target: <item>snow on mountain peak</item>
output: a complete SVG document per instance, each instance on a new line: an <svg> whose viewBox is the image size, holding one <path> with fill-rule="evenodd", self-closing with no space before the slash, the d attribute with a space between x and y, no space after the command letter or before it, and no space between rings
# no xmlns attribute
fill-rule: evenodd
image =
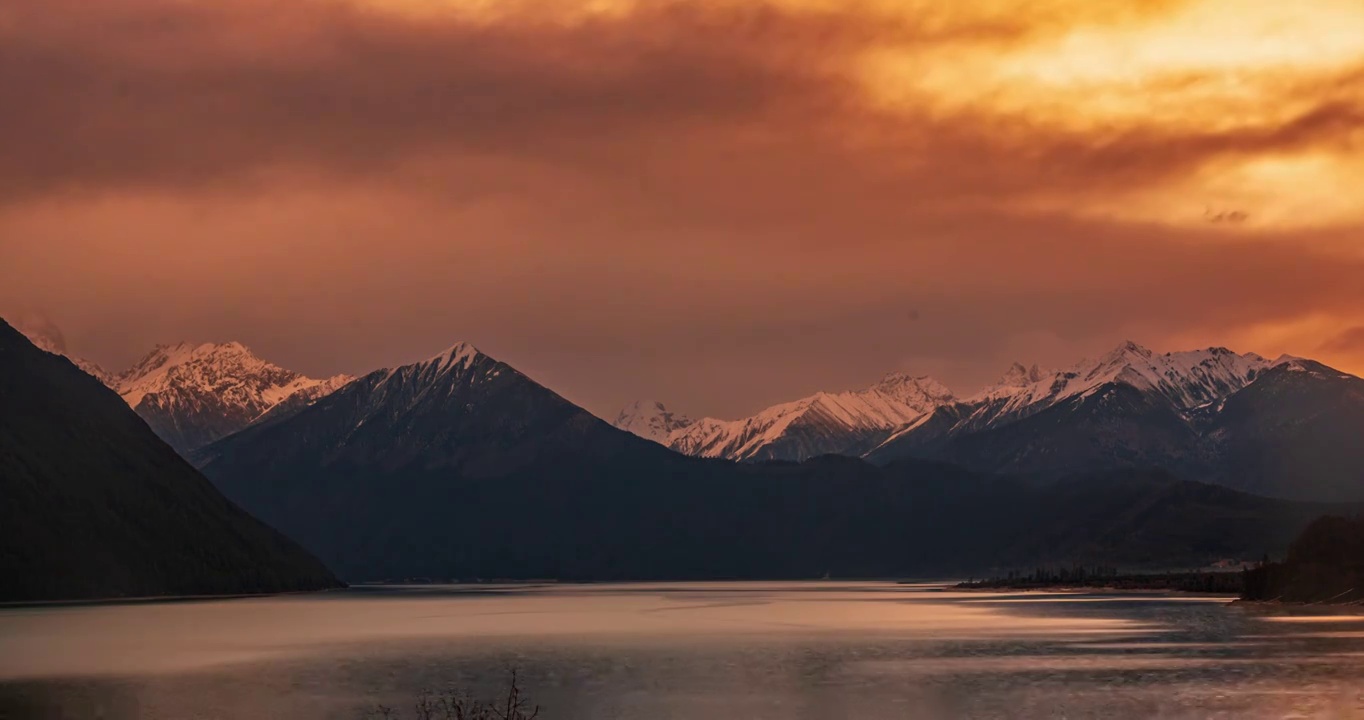
<svg viewBox="0 0 1364 720"><path fill-rule="evenodd" d="M915 421L935 409L954 400L951 391L932 378L911 376L903 373L891 373L875 385L862 390L835 393L821 392L802 399L773 406L747 418L731 421L704 418L672 433L666 445L686 454L744 460L771 457L802 459L822 454L843 452L872 435L883 434ZM773 449L783 444L792 446L778 452Z"/></svg>
<svg viewBox="0 0 1364 720"><path fill-rule="evenodd" d="M439 353L415 364L424 369L433 369L437 375L441 375L456 367L462 370L468 370L482 354L477 348L466 342L458 342Z"/></svg>
<svg viewBox="0 0 1364 720"><path fill-rule="evenodd" d="M466 372L482 359L488 357L471 344L466 342L459 342L430 357L408 364L377 371L382 376L378 382L386 383L397 378L399 382L405 383L414 380L422 384L431 384L456 372L461 373ZM488 377L494 377L501 371L490 367L487 371Z"/></svg>
<svg viewBox="0 0 1364 720"><path fill-rule="evenodd" d="M1269 365L1264 359L1254 354L1241 355L1224 348L1158 354L1130 340L1095 360L1084 360L1069 368L1053 371L1037 368L1025 369L1017 362L999 382L966 401L981 408L971 419L972 423L990 422L1031 413L1070 398L1086 394L1111 383L1125 384L1141 390L1158 393L1182 409L1190 409L1225 396L1245 386Z"/></svg>
<svg viewBox="0 0 1364 720"><path fill-rule="evenodd" d="M1303 369L1307 363L1312 361L1300 357L1287 354L1283 354L1270 363L1270 367L1287 367L1290 369Z"/></svg>
<svg viewBox="0 0 1364 720"><path fill-rule="evenodd" d="M1281 368L1293 373L1306 373L1321 377L1334 377L1342 379L1349 379L1355 376L1342 372L1315 360L1284 354L1271 363L1266 363L1267 367L1273 369Z"/></svg>
<svg viewBox="0 0 1364 720"><path fill-rule="evenodd" d="M437 355L431 360L443 362L447 367L461 362L466 366L483 353L467 342L458 342Z"/></svg>
<svg viewBox="0 0 1364 720"><path fill-rule="evenodd" d="M1265 367L1264 359L1254 355L1239 355L1223 347L1146 356L1145 362L1129 364L1118 377L1141 389L1150 389L1162 394L1184 410L1216 400L1240 389L1252 381Z"/></svg>
<svg viewBox="0 0 1364 720"><path fill-rule="evenodd" d="M157 345L155 349L117 379L116 388L127 404L136 409L154 395L161 404L197 406L208 404L207 399L247 414L262 415L278 404L300 392L316 395L327 388L336 389L353 379L343 375L321 380L309 378L260 359L242 343L234 341L225 343L182 343Z"/></svg>
<svg viewBox="0 0 1364 720"><path fill-rule="evenodd" d="M665 444L672 434L693 424L692 420L684 415L668 410L662 402L647 400L640 400L632 403L623 408L612 424L616 427L641 437Z"/></svg>
<svg viewBox="0 0 1364 720"><path fill-rule="evenodd" d="M1054 371L1042 369L1039 365L1035 364L1029 368L1015 361L998 382L997 387L1022 387L1039 382L1054 375Z"/></svg>
<svg viewBox="0 0 1364 720"><path fill-rule="evenodd" d="M1101 364L1108 364L1138 360L1148 360L1156 354L1151 350L1133 341L1128 340L1121 344L1113 350L1102 357Z"/></svg>
<svg viewBox="0 0 1364 720"><path fill-rule="evenodd" d="M930 404L947 402L953 400L953 394L947 387L935 379L927 376L914 376L904 373L896 372L887 375L873 387L863 392L880 392L912 404L916 407L921 408Z"/></svg>

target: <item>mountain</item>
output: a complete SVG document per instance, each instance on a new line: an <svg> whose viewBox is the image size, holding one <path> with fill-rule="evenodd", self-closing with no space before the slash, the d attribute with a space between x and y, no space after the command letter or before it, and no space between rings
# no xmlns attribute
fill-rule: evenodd
<svg viewBox="0 0 1364 720"><path fill-rule="evenodd" d="M479 567L493 568L508 534L556 538L538 550L540 563L555 545L570 549L599 538L605 528L594 520L660 478L650 477L650 471L666 471L677 456L663 447L618 430L469 345L460 343L427 360L365 375L292 416L253 426L200 450L194 458L224 493L337 564L348 577L373 578L433 575L464 567L459 576L474 577ZM598 504L591 511L541 524L519 517L531 507L554 513L578 506L589 496ZM524 566L557 575L527 556ZM570 533L566 526L582 523Z"/></svg>
<svg viewBox="0 0 1364 720"><path fill-rule="evenodd" d="M155 435L117 395L64 357L41 350L4 321L0 321L0 512L0 601L27 601L149 596L254 593L320 589L339 585L333 575L313 557L224 498L207 480Z"/></svg>
<svg viewBox="0 0 1364 720"><path fill-rule="evenodd" d="M83 371L99 380L107 386L113 387L116 383L114 375L95 363L69 353L64 335L58 326L46 317L31 314L18 316L13 326L36 346L47 352L64 356Z"/></svg>
<svg viewBox="0 0 1364 720"><path fill-rule="evenodd" d="M1195 416L1201 434L1200 453L1215 460L1202 478L1265 495L1333 500L1356 500L1364 496L1364 380L1310 360L1283 358L1249 385Z"/></svg>
<svg viewBox="0 0 1364 720"><path fill-rule="evenodd" d="M676 432L692 425L694 421L683 415L671 412L659 401L637 401L623 408L612 424L618 428L644 438L666 445L670 437Z"/></svg>
<svg viewBox="0 0 1364 720"><path fill-rule="evenodd" d="M726 421L709 418L677 425L664 437L648 421L640 422L638 413L623 412L616 426L660 442L687 455L745 461L782 460L803 460L826 454L858 455L876 446L897 429L920 418L927 412L953 400L952 392L931 378L915 377L897 373L888 376L872 387L857 392L821 393L800 400L771 407L751 417L734 421Z"/></svg>
<svg viewBox="0 0 1364 720"><path fill-rule="evenodd" d="M1035 366L1027 370L1016 363L997 384L958 404L954 410L960 417L952 432L981 430L1001 426L1072 400L1082 401L1111 387L1130 387L1178 411L1186 411L1224 397L1248 384L1270 364L1255 354L1239 355L1223 348L1160 355L1129 341L1096 360L1085 360L1070 368L1062 370L1043 370Z"/></svg>
<svg viewBox="0 0 1364 720"><path fill-rule="evenodd" d="M1270 500L1139 470L1043 484L984 475L937 463L910 460L879 467L855 458L825 456L802 462L743 463L685 456L608 425L500 361L462 344L421 362L369 374L289 417L247 428L196 453L204 473L230 498L300 541L349 579L460 578L556 578L570 580L928 576L1078 561L1141 567L1197 566L1228 557L1252 558L1280 550L1310 519L1333 507Z"/></svg>
<svg viewBox="0 0 1364 720"><path fill-rule="evenodd" d="M223 344L180 344L159 346L116 379L115 386L121 397L164 439L179 451L188 452L240 430L257 421L300 409L349 382L351 378L343 375L319 381L261 360L239 342Z"/></svg>
<svg viewBox="0 0 1364 720"><path fill-rule="evenodd" d="M936 409L931 415L899 430L866 456L881 464L908 457L960 464L978 471L1016 473L1055 477L1127 467L1159 467L1195 479L1280 497L1322 500L1364 499L1364 452L1356 439L1364 434L1364 397L1358 388L1364 381L1313 362L1284 357L1272 362L1253 354L1239 355L1223 348L1160 355L1129 342L1102 357L1057 372L1014 366L1000 383L971 398Z"/></svg>
<svg viewBox="0 0 1364 720"><path fill-rule="evenodd" d="M69 352L62 332L55 324L40 315L23 316L15 326L39 348L65 357L115 391L163 438L184 454L252 424L293 413L354 379L343 374L327 379L313 379L261 360L241 343L159 345L129 369L116 375Z"/></svg>

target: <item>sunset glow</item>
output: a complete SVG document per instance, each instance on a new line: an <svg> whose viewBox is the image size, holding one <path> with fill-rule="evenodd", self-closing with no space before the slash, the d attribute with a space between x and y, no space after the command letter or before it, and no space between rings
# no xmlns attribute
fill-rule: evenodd
<svg viewBox="0 0 1364 720"><path fill-rule="evenodd" d="M0 312L35 308L58 319L84 353L120 366L150 343L208 333L242 339L317 376L385 364L379 346L411 352L471 339L603 412L635 397L685 397L696 414L735 414L818 389L853 388L895 368L934 374L965 390L991 381L1012 361L1055 363L1131 337L1164 351L1219 343L1268 355L1290 351L1364 373L1364 4L1354 1L1147 0L1124 4L1055 0L1037 3L862 0L695 0L306 0L283 9L274 2L53 1L0 9L0 105L10 109L0 135Z"/></svg>

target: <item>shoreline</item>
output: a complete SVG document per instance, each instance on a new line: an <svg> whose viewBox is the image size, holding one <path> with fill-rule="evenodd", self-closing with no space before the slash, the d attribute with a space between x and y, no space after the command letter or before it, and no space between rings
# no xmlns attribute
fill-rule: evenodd
<svg viewBox="0 0 1364 720"><path fill-rule="evenodd" d="M16 601L0 601L0 610L31 609L92 606L159 604L200 602L322 594L344 591L349 587L304 590L258 593L218 594L210 595L178 595L52 600Z"/></svg>
<svg viewBox="0 0 1364 720"><path fill-rule="evenodd" d="M1358 601L1346 603L1270 600L1248 600L1239 598L1231 604L1241 607L1266 610L1279 609L1290 609L1294 610L1315 609L1325 611L1319 614L1344 615L1359 615L1364 616L1364 601Z"/></svg>
<svg viewBox="0 0 1364 720"><path fill-rule="evenodd" d="M1225 598L1240 602L1239 594L1208 591L1189 590L1176 588L1134 588L1091 586L1057 585L1055 586L1019 587L967 587L947 586L947 589L963 592L991 594L1046 593L1133 595L1148 595L1167 594Z"/></svg>

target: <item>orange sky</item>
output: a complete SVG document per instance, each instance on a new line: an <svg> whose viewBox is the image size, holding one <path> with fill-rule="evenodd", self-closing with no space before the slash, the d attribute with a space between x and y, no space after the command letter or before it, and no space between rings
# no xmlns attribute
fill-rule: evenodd
<svg viewBox="0 0 1364 720"><path fill-rule="evenodd" d="M864 386L891 369L933 374L963 392L995 379L1012 360L1064 364L1130 337L1162 351L1220 344L1270 355L1291 351L1364 373L1364 5L1355 0L1142 0L1135 2L962 0L650 0L204 0L47 0L0 7L0 313L37 310L57 320L75 351L119 368L157 341L242 339L267 358L310 373L357 372L422 356L464 338L605 415L635 397L657 397L691 414L734 415L817 390Z"/></svg>

